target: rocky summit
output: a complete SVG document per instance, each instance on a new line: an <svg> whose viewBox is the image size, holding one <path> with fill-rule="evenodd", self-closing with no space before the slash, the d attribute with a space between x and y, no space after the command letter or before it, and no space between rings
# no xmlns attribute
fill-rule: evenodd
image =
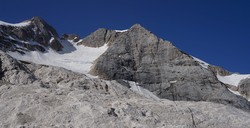
<svg viewBox="0 0 250 128"><path fill-rule="evenodd" d="M55 50L58 51L62 50L62 46L59 41L59 37L55 29L48 24L42 19L39 17L35 17L30 20L28 20L18 24L0 24L0 40L1 50L5 51L8 50L16 51L21 52L24 50L29 50L33 51L37 50L43 52L44 52L46 47L50 47Z"/></svg>
<svg viewBox="0 0 250 128"><path fill-rule="evenodd" d="M64 34L60 37L54 28L39 17L35 17L30 20L15 24L0 21L0 127L7 128L27 128L31 127L38 128L46 128L50 127L55 128L98 128L102 127L109 128L249 128L250 124L250 120L249 83L250 75L243 75L230 72L220 67L209 64L184 52L176 47L171 43L158 37L137 23L127 30L113 30L101 28L92 33L88 37L82 38L75 34Z"/></svg>

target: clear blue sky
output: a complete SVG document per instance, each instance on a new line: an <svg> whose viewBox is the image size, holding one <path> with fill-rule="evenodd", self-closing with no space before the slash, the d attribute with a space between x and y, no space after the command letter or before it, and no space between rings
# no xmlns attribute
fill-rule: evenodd
<svg viewBox="0 0 250 128"><path fill-rule="evenodd" d="M83 37L94 31L98 28L121 29L127 29L136 23L140 24L157 35L157 36L170 41L176 46L184 51L209 63L223 67L228 70L235 72L246 73L250 73L250 0L97 0L39 0L0 0L0 20L13 23L29 19L34 16L39 16L43 18L57 30L59 34L68 33L74 33Z"/></svg>

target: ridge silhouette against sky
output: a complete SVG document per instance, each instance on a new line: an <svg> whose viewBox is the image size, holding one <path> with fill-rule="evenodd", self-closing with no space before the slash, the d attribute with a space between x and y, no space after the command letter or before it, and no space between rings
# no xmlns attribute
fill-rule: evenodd
<svg viewBox="0 0 250 128"><path fill-rule="evenodd" d="M29 19L35 16L39 16L44 19L57 30L59 34L68 33L74 33L84 37L99 28L118 29L126 29L137 23L151 31L159 37L169 41L182 50L211 64L217 65L233 72L250 73L250 7L250 0L162 0L128 0L124 1L120 0L108 0L104 1L100 0L72 0L68 1L64 0L45 0L41 1L31 0L0 0L0 20L7 22L14 23Z"/></svg>

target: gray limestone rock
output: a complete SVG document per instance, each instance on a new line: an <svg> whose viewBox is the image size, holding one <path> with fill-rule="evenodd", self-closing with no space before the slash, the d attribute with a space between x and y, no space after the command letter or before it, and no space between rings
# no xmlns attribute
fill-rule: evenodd
<svg viewBox="0 0 250 128"><path fill-rule="evenodd" d="M118 33L113 30L109 30L102 28L92 33L88 36L82 39L78 44L79 45L83 45L91 47L100 47L104 45L106 43L112 43L120 33Z"/></svg>
<svg viewBox="0 0 250 128"><path fill-rule="evenodd" d="M173 101L165 100L167 99L157 100L147 98L132 91L128 88L115 81L108 81L90 78L84 75L75 73L67 70L62 70L62 68L29 64L27 66L37 78L37 81L30 84L16 86L16 85L3 84L0 88L0 127L12 128L13 127L80 127L84 128L93 127L102 127L106 128L115 127L136 127L151 128L153 127L160 128L164 127L169 128L184 128L205 127L209 128L220 127L233 127L247 128L250 124L250 113L230 106L208 102ZM50 84L50 88L45 88L41 86L41 83L46 83ZM63 80L57 82L54 80L58 80L63 77ZM74 84L70 84L73 79Z"/></svg>
<svg viewBox="0 0 250 128"><path fill-rule="evenodd" d="M238 86L238 92L248 99L250 99L250 78L245 79L241 80Z"/></svg>
<svg viewBox="0 0 250 128"><path fill-rule="evenodd" d="M77 127L85 128L94 127L102 127L106 128L115 127L122 127L164 128L188 128L203 127L212 128L216 127L221 128L225 127L230 128L240 127L241 128L248 128L250 124L250 112L226 105L209 102L176 101L172 101L165 99L155 99L145 96L148 94L140 94L131 90L127 87L120 84L116 80L108 81L95 78L91 78L83 74L76 73L62 68L50 66L40 65L24 62L22 63L13 59L0 51L1 59L1 75L4 80L12 79L5 75L18 70L24 74L34 77L33 82L26 82L22 81L23 77L15 77L17 83L1 82L0 91L0 127L8 128L19 127ZM221 96L225 93L220 92ZM224 98L229 99L226 95ZM229 96L233 98L234 96ZM14 75L18 76L19 74Z"/></svg>
<svg viewBox="0 0 250 128"><path fill-rule="evenodd" d="M26 84L34 82L36 79L33 75L29 73L29 69L21 62L18 61L14 59L8 55L1 51L0 52L0 79L6 82L10 82L9 83L18 85L21 84Z"/></svg>
<svg viewBox="0 0 250 128"><path fill-rule="evenodd" d="M226 70L221 67L212 65L210 65L208 66L209 70L211 70L215 75L219 74L217 75L224 76L231 75L232 73Z"/></svg>
<svg viewBox="0 0 250 128"><path fill-rule="evenodd" d="M227 90L226 86L219 81L212 70L204 68L190 56L174 46L174 45L157 37L149 31L137 24L130 28L127 32L121 33L115 38L106 52L96 60L91 72L93 75L97 75L101 78L109 80L123 79L137 82L139 86L143 87L156 94L161 98L165 98L176 101L182 100L187 101L211 101L226 104L230 104L239 108L243 108L250 109L250 103L246 100L233 94ZM95 33L94 33L88 37L96 37Z"/></svg>

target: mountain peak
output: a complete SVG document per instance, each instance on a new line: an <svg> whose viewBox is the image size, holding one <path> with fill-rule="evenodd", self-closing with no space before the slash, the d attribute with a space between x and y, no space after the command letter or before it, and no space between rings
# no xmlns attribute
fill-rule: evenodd
<svg viewBox="0 0 250 128"><path fill-rule="evenodd" d="M135 24L128 30L140 33L151 33L151 31L150 31L144 27L139 24Z"/></svg>
<svg viewBox="0 0 250 128"><path fill-rule="evenodd" d="M136 23L138 24L134 24L131 28L143 28L140 24Z"/></svg>
<svg viewBox="0 0 250 128"><path fill-rule="evenodd" d="M31 21L35 22L39 22L46 23L45 20L40 17L36 16L34 17L33 18L32 16Z"/></svg>
<svg viewBox="0 0 250 128"><path fill-rule="evenodd" d="M16 47L16 45L17 45L23 49L32 50L30 51L37 50L38 50L42 52L46 51L44 47L48 47L48 46L57 51L59 51L62 49L62 45L61 45L59 40L59 36L55 29L51 26L44 20L40 17L34 17L30 19L19 23L13 24L4 22L0 22L0 31L1 29L0 38L1 36L0 41L3 46L1 49L5 50L8 49L16 50L21 49Z"/></svg>
<svg viewBox="0 0 250 128"><path fill-rule="evenodd" d="M31 20L44 20L42 18L38 16L34 16L34 18L33 16Z"/></svg>
<svg viewBox="0 0 250 128"><path fill-rule="evenodd" d="M36 16L37 17L33 17L30 21L34 24L41 28L45 28L44 27L49 29L53 29L52 26L49 25L45 20L40 17ZM53 31L55 31L54 29Z"/></svg>

